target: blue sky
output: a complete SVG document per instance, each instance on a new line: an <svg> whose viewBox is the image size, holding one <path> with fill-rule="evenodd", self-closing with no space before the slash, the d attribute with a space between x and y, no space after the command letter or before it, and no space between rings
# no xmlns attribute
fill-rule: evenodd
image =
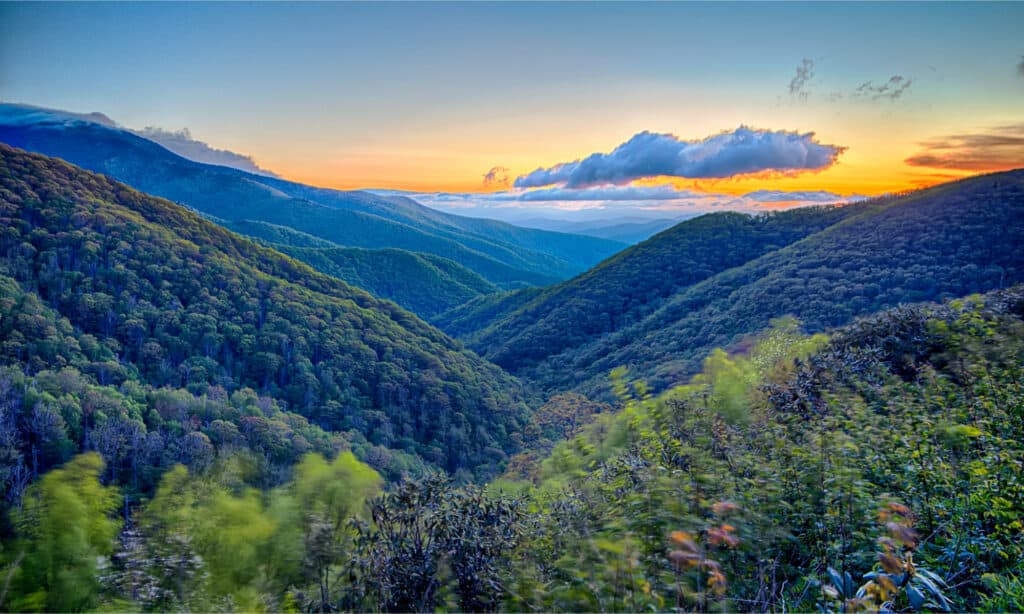
<svg viewBox="0 0 1024 614"><path fill-rule="evenodd" d="M489 168L500 166L512 177L615 149L640 132L670 133L691 142L746 125L765 130L812 132L823 142L846 148L833 167L821 172L712 186L717 191L740 193L760 188L875 193L947 178L965 169L915 167L903 161L920 153L921 143L954 135L985 133L1024 122L1024 77L1017 67L1024 55L1024 3L756 3L567 3L384 3L380 4L170 3L0 4L0 99L79 111L101 111L128 127L188 128L198 140L252 156L261 166L300 181L345 188L365 187L471 192L497 189L481 180ZM898 98L855 96L857 87L869 81L874 89L897 75L911 84ZM789 86L804 60L811 61L813 76L795 93Z"/></svg>

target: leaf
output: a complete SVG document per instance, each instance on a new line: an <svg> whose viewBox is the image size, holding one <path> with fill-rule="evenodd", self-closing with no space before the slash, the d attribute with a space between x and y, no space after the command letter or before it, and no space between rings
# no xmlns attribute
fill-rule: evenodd
<svg viewBox="0 0 1024 614"><path fill-rule="evenodd" d="M921 592L912 585L908 585L906 588L907 593L911 607L916 610L920 609L925 604L925 598Z"/></svg>

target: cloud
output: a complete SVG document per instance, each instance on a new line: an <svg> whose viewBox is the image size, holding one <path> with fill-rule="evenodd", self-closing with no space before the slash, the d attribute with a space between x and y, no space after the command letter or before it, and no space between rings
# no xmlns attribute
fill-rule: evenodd
<svg viewBox="0 0 1024 614"><path fill-rule="evenodd" d="M670 185L642 186L630 186L607 185L580 189L563 188L559 187L524 191L511 193L516 195L515 200L526 202L549 201L622 201L667 200L705 196L702 194L686 190L678 190Z"/></svg>
<svg viewBox="0 0 1024 614"><path fill-rule="evenodd" d="M830 203L849 202L863 200L868 197L857 194L846 196L823 190L811 191L790 191L768 190L759 190L742 195L747 199L759 202L793 202L826 204Z"/></svg>
<svg viewBox="0 0 1024 614"><path fill-rule="evenodd" d="M23 104L0 102L0 123L7 125L31 125L44 124L70 126L90 123L97 124L110 128L120 128L115 122L105 115L99 112L87 113L76 113Z"/></svg>
<svg viewBox="0 0 1024 614"><path fill-rule="evenodd" d="M124 127L102 113L78 113L17 103L8 103L0 101L0 125L53 125L66 127L79 126L85 124L95 124L114 130L124 131L157 143L176 154L197 162L225 166L252 173L275 177L279 175L257 166L252 157L227 150L217 149L201 141L194 139L187 128L177 131L169 131L154 127L147 127L141 130L135 130Z"/></svg>
<svg viewBox="0 0 1024 614"><path fill-rule="evenodd" d="M906 159L906 163L913 166L977 172L996 171L1024 167L1024 123L1000 126L984 132L948 135L920 143L922 151Z"/></svg>
<svg viewBox="0 0 1024 614"><path fill-rule="evenodd" d="M510 184L510 179L508 175L508 168L501 166L493 166L483 177L483 185L486 187L506 187Z"/></svg>
<svg viewBox="0 0 1024 614"><path fill-rule="evenodd" d="M251 173L274 177L278 175L257 165L251 156L241 154L227 150L217 149L202 141L193 138L187 127L177 131L170 131L150 126L140 130L131 130L134 134L155 142L169 150L181 156L197 162L228 167Z"/></svg>
<svg viewBox="0 0 1024 614"><path fill-rule="evenodd" d="M1024 56L1021 56L1021 60L1018 64L1017 66L1017 70L1018 76L1024 77Z"/></svg>
<svg viewBox="0 0 1024 614"><path fill-rule="evenodd" d="M670 184L650 186L604 186L575 190L563 188L545 188L533 190L510 190L487 193L423 193L376 190L372 191L385 196L399 195L411 198L429 207L458 214L512 221L534 217L557 216L599 215L611 218L634 215L696 214L709 211L728 210L752 212L803 206L853 202L866 198L859 195L844 196L826 191L797 191L761 190L741 195L678 189Z"/></svg>
<svg viewBox="0 0 1024 614"><path fill-rule="evenodd" d="M804 58L800 66L796 67L796 73L789 84L789 94L802 100L807 100L809 93L805 89L807 84L814 76L814 62L810 59Z"/></svg>
<svg viewBox="0 0 1024 614"><path fill-rule="evenodd" d="M863 83L854 90L852 96L857 97L869 97L874 100L885 98L895 100L901 97L910 87L913 81L900 75L893 75L889 80L881 84L877 85L872 81L868 81Z"/></svg>
<svg viewBox="0 0 1024 614"><path fill-rule="evenodd" d="M671 134L640 132L608 154L596 153L584 159L535 170L516 179L513 185L519 189L555 185L576 189L605 184L621 185L638 179L662 176L689 178L722 178L768 171L791 173L824 169L834 164L845 147L817 143L813 133L759 130L741 126L737 129L697 141L682 140Z"/></svg>

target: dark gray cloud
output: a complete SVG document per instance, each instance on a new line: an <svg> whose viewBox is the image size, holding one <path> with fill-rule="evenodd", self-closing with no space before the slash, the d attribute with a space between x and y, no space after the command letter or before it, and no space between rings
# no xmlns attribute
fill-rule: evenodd
<svg viewBox="0 0 1024 614"><path fill-rule="evenodd" d="M277 177L275 173L258 166L251 156L241 154L227 150L217 149L202 141L193 138L187 127L177 131L170 131L151 126L143 129L130 131L137 135L157 143L169 150L181 156L197 162L234 168L247 172L268 176Z"/></svg>
<svg viewBox="0 0 1024 614"><path fill-rule="evenodd" d="M865 82L856 88L851 96L855 97L864 97L876 100L884 98L894 100L899 98L912 86L912 80L900 75L894 75L886 81L880 84L876 84L872 81Z"/></svg>
<svg viewBox="0 0 1024 614"><path fill-rule="evenodd" d="M768 171L791 173L824 169L834 164L845 147L818 143L813 133L759 130L742 126L731 132L726 132L701 140L690 141L682 140L671 134L641 132L609 153L595 153L584 159L539 169L515 179L514 187L527 188L557 185L575 189L607 184L621 185L639 179L662 176L686 178L722 178Z"/></svg>
<svg viewBox="0 0 1024 614"><path fill-rule="evenodd" d="M804 58L800 66L796 67L796 73L790 82L789 87L789 94L804 101L808 98L809 93L806 89L806 85L814 76L814 63L812 59Z"/></svg>
<svg viewBox="0 0 1024 614"><path fill-rule="evenodd" d="M493 166L483 177L483 185L486 187L508 187L510 180L508 173L508 168L501 166Z"/></svg>
<svg viewBox="0 0 1024 614"><path fill-rule="evenodd" d="M906 163L913 166L980 172L1003 170L1024 167L1024 123L1000 126L987 131L972 133L947 135L919 143L923 150L906 159Z"/></svg>
<svg viewBox="0 0 1024 614"><path fill-rule="evenodd" d="M1024 56L1022 56L1020 61L1017 66L1018 77L1019 76L1024 77Z"/></svg>

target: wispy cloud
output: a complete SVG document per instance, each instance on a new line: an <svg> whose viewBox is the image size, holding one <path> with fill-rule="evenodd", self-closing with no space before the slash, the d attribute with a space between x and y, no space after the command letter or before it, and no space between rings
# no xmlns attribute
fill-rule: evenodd
<svg viewBox="0 0 1024 614"><path fill-rule="evenodd" d="M680 189L670 185L649 186L605 186L576 190L561 188L545 188L534 190L510 190L488 193L417 193L376 190L378 194L407 196L429 207L461 214L514 220L534 215L577 215L587 212L609 216L626 216L636 214L691 214L719 210L729 210L754 212L777 208L839 203L861 200L866 197L858 195L845 196L827 191L799 191L761 190L741 195L735 195Z"/></svg>
<svg viewBox="0 0 1024 614"><path fill-rule="evenodd" d="M1021 56L1021 60L1020 61L1017 65L1017 70L1018 76L1024 77L1024 56Z"/></svg>
<svg viewBox="0 0 1024 614"><path fill-rule="evenodd" d="M855 89L852 95L854 97L865 97L876 100L885 98L891 100L895 100L901 97L911 86L913 81L901 75L894 75L886 81L880 84L876 84L872 81L868 81L863 83Z"/></svg>
<svg viewBox="0 0 1024 614"><path fill-rule="evenodd" d="M906 159L906 163L913 166L977 172L1005 170L1013 168L1024 167L1024 123L1000 126L986 131L973 133L948 135L920 143L922 151Z"/></svg>
<svg viewBox="0 0 1024 614"><path fill-rule="evenodd" d="M509 169L502 166L493 166L483 177L483 185L488 188L493 187L507 187L510 183L510 178L508 174Z"/></svg>
<svg viewBox="0 0 1024 614"><path fill-rule="evenodd" d="M807 100L809 93L806 88L807 84L814 76L814 63L812 59L803 58L801 65L797 66L795 75L789 83L789 91L790 95L801 100Z"/></svg>
<svg viewBox="0 0 1024 614"><path fill-rule="evenodd" d="M857 201L866 199L868 197L857 194L846 196L824 190L810 191L759 190L745 194L744 198L757 202L770 203L792 202L797 203L817 203L822 204Z"/></svg>
<svg viewBox="0 0 1024 614"><path fill-rule="evenodd" d="M169 150L181 156L197 162L229 167L260 175L278 177L275 173L258 166L250 156L223 149L217 149L204 142L194 138L187 127L177 131L169 131L161 128L149 126L140 130L130 130L135 134L158 143Z"/></svg>
<svg viewBox="0 0 1024 614"><path fill-rule="evenodd" d="M726 132L701 140L687 141L670 134L641 132L609 153L595 153L584 159L535 170L516 179L513 185L519 189L555 185L576 189L605 184L621 185L639 179L662 176L686 178L722 178L764 172L796 173L823 169L833 165L845 147L816 142L814 133L760 130L742 127L730 132Z"/></svg>

